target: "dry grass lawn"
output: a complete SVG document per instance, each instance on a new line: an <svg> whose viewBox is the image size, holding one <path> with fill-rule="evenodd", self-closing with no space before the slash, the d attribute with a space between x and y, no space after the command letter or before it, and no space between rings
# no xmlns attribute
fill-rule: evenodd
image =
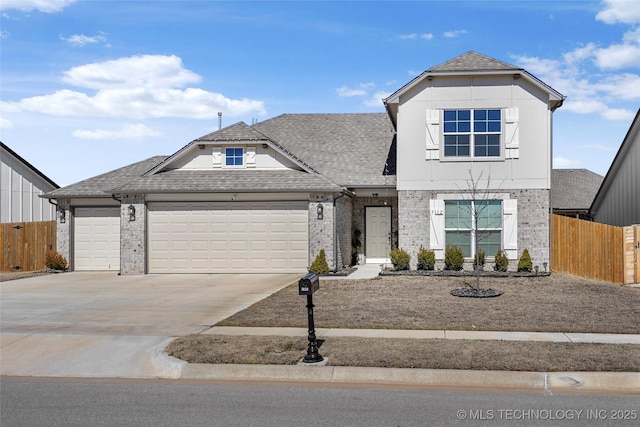
<svg viewBox="0 0 640 427"><path fill-rule="evenodd" d="M486 299L459 298L451 295L450 291L472 282L474 278L428 277L386 277L369 280L321 280L321 288L314 296L315 328L371 328L567 332L640 334L640 289L612 285L554 273L551 277L527 278L482 278L481 287L502 290L503 296ZM320 353L329 359L332 366L349 366L536 371L640 371L640 345L578 344L574 343L356 338L330 338L321 345ZM166 349L170 355L194 363L232 363L295 364L306 354L307 338L192 335L177 339ZM296 285L289 287L219 323L230 326L256 326L307 327L306 297L298 295Z"/></svg>
<svg viewBox="0 0 640 427"><path fill-rule="evenodd" d="M451 290L473 283L473 278L435 277L385 277L368 280L320 280L320 289L314 296L315 328L355 328L465 330L609 333L640 333L640 288L624 287L558 274L547 277L529 278L482 278L481 287L502 290L504 295L494 298L461 298L450 295ZM219 323L228 326L256 326L307 327L306 297L297 295L297 285L289 287Z"/></svg>

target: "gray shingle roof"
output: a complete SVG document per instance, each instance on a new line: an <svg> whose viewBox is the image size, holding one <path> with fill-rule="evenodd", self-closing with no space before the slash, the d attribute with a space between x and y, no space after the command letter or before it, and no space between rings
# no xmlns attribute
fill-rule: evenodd
<svg viewBox="0 0 640 427"><path fill-rule="evenodd" d="M255 124L254 128L297 157L304 160L311 168L335 182L347 187L370 186L395 186L395 146L394 132L387 114L380 113L368 114L286 114Z"/></svg>
<svg viewBox="0 0 640 427"><path fill-rule="evenodd" d="M477 71L522 70L522 68L514 66L487 56L478 53L474 51L470 51L466 53L428 69L427 72L442 72L465 71Z"/></svg>
<svg viewBox="0 0 640 427"><path fill-rule="evenodd" d="M213 132L198 138L194 141L199 142L224 141L248 140L251 141L258 141L269 140L266 136L257 131L243 122L239 122L219 130Z"/></svg>
<svg viewBox="0 0 640 427"><path fill-rule="evenodd" d="M51 198L80 197L110 197L112 193L108 189L122 185L137 178L164 160L168 156L156 156L147 159L79 182L50 192L44 195L44 197Z"/></svg>
<svg viewBox="0 0 640 427"><path fill-rule="evenodd" d="M589 210L595 196L599 189L604 177L586 169L553 169L551 175L551 207L554 209L572 209Z"/></svg>
<svg viewBox="0 0 640 427"><path fill-rule="evenodd" d="M153 175L140 177L116 188L111 189L115 193L163 193L186 192L191 193L214 192L277 192L340 191L341 187L329 181L317 174L288 169L280 170L222 169L200 170L181 170L177 169L161 172Z"/></svg>

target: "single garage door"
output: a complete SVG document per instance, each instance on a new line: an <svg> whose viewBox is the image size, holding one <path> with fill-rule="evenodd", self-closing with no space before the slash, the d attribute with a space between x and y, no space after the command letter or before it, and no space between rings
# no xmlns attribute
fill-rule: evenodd
<svg viewBox="0 0 640 427"><path fill-rule="evenodd" d="M75 208L74 227L74 269L79 271L120 270L120 207L115 207Z"/></svg>
<svg viewBox="0 0 640 427"><path fill-rule="evenodd" d="M308 212L307 203L228 203L214 202L192 203L149 203L148 213L149 237L149 273L258 273L305 272L308 265Z"/></svg>

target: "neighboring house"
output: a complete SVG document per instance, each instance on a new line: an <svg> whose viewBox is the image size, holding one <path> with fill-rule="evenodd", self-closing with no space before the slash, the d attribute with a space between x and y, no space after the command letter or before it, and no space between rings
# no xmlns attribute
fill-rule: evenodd
<svg viewBox="0 0 640 427"><path fill-rule="evenodd" d="M76 270L119 270L121 274L251 272L303 272L323 248L332 270L350 264L354 231L361 231L362 253L367 262L387 263L391 247L398 245L414 257L421 246L435 250L441 266L447 243L460 246L469 260L479 248L491 257L502 248L514 262L526 247L536 263L549 262L549 225L551 174L552 112L561 105L565 97L524 70L471 51L426 71L383 101L388 114L286 114L250 126L238 123L196 139L169 157L153 158L46 194L63 206L70 221L58 225L58 248ZM474 247L470 210L481 207L478 227L483 234L478 248ZM483 191L473 201L468 183L471 175Z"/></svg>
<svg viewBox="0 0 640 427"><path fill-rule="evenodd" d="M581 219L590 220L589 209L603 181L604 177L586 169L553 169L551 177L551 203L552 213Z"/></svg>
<svg viewBox="0 0 640 427"><path fill-rule="evenodd" d="M39 197L60 187L59 186L2 142L0 142L0 223L50 221L56 219L56 205L49 203L48 199Z"/></svg>
<svg viewBox="0 0 640 427"><path fill-rule="evenodd" d="M640 116L640 109L639 109L595 197L590 209L590 213L594 221L615 226L626 226L640 224Z"/></svg>

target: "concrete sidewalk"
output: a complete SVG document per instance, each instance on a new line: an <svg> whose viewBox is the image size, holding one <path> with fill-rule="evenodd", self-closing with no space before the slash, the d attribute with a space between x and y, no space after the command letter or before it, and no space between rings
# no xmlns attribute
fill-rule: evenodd
<svg viewBox="0 0 640 427"><path fill-rule="evenodd" d="M430 339L473 340L537 341L576 343L634 344L640 344L640 335L626 334L563 333L539 332L511 332L489 331L458 331L436 330L403 330L381 329L350 329L328 328L316 328L316 336L320 338L327 337L354 337L379 338ZM257 328L245 327L214 326L200 334L224 335L284 336L299 337L307 337L307 328L289 328L263 327Z"/></svg>

